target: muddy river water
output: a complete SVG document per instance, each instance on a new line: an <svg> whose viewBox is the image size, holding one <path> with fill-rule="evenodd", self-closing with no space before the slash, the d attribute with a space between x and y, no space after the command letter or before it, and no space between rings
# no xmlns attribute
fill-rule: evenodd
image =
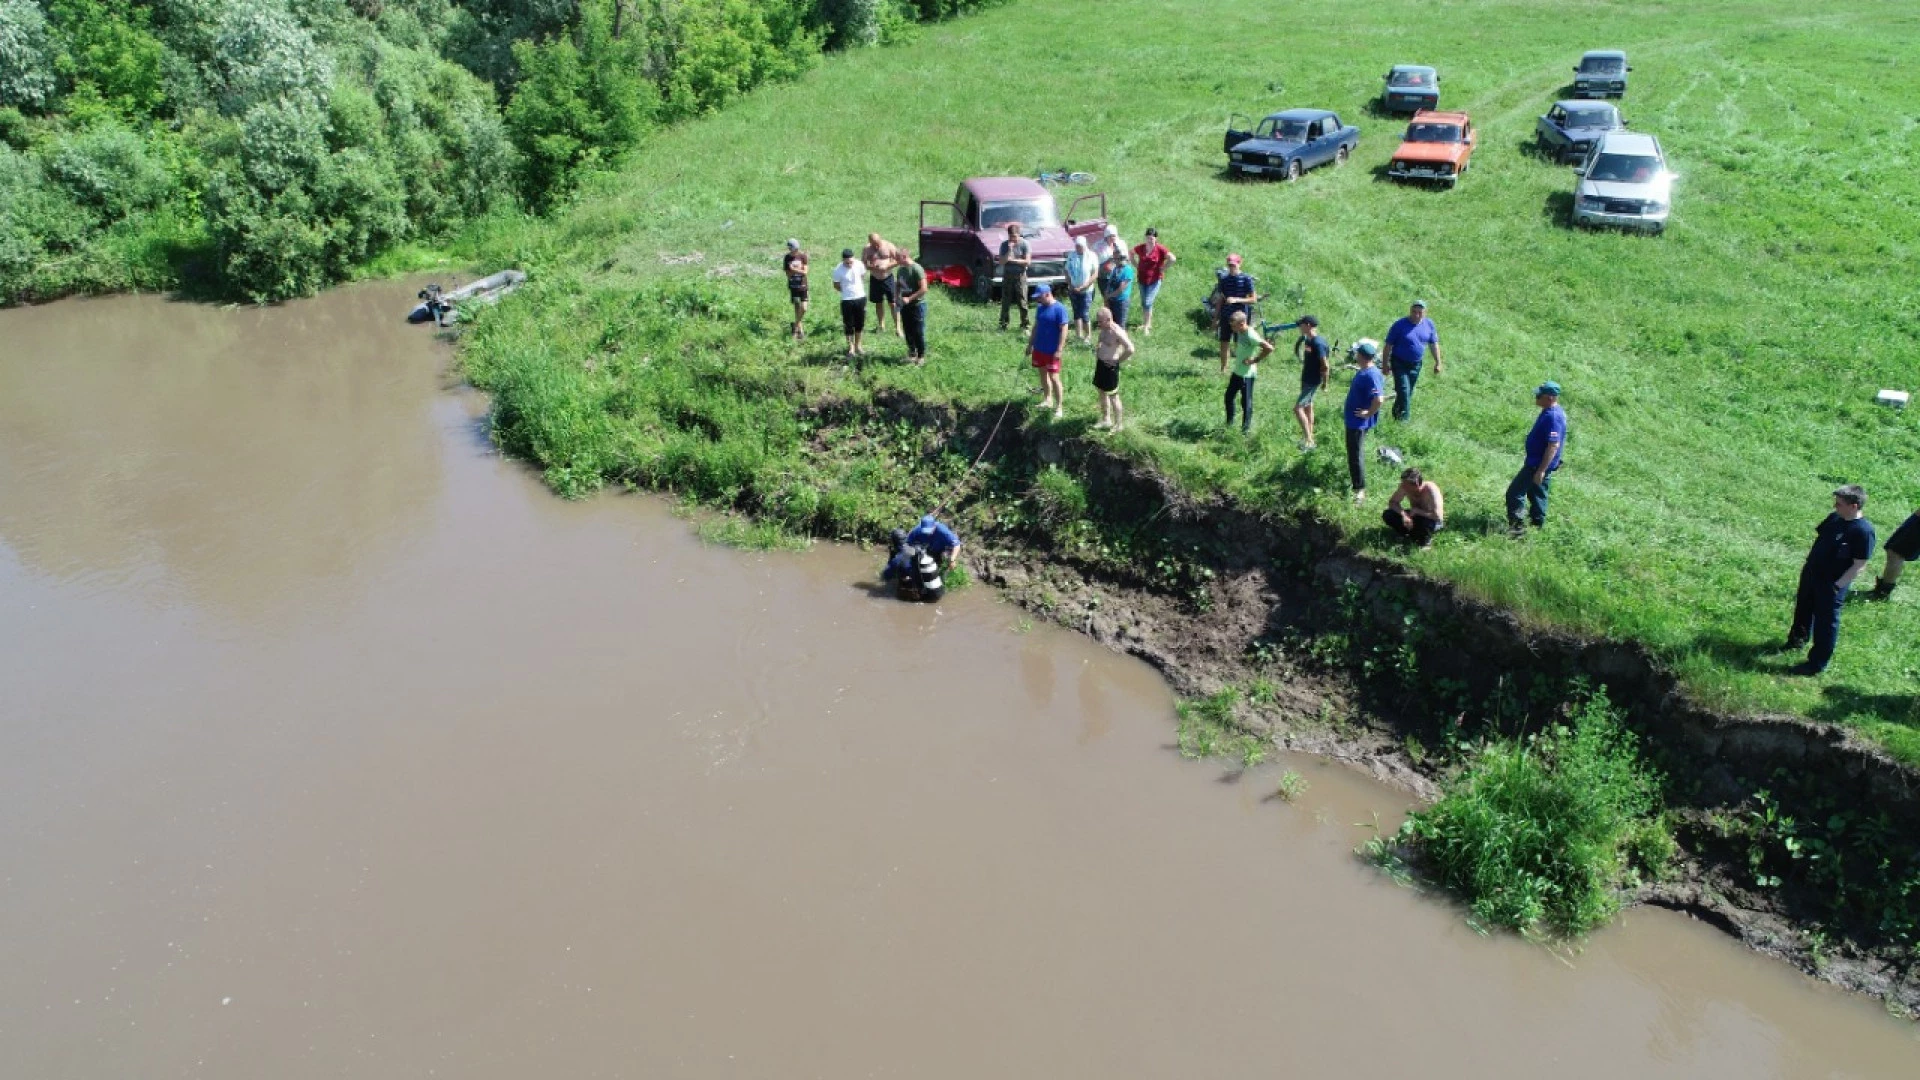
<svg viewBox="0 0 1920 1080"><path fill-rule="evenodd" d="M968 590L929 610L871 594L874 555L840 547L766 556L706 546L660 501L627 495L564 503L486 445L478 398L449 381L445 343L400 321L413 285L355 287L276 310L226 310L134 297L0 313L0 1076L25 1078L750 1077L1909 1077L1920 1075L1915 1029L1671 913L1636 910L1572 957L1473 932L1450 905L1386 881L1351 855L1368 822L1396 823L1404 800L1336 766L1293 760L1311 786L1296 804L1275 800L1276 764L1243 775L1173 754L1170 694L1151 670Z"/></svg>

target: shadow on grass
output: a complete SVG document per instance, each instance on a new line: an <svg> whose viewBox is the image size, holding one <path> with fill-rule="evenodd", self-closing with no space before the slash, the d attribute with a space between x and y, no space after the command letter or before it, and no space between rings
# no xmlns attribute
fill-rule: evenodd
<svg viewBox="0 0 1920 1080"><path fill-rule="evenodd" d="M1821 688L1822 701L1808 710L1809 718L1822 722L1851 726L1862 715L1920 734L1920 694L1879 694L1863 692L1846 686L1828 685Z"/></svg>
<svg viewBox="0 0 1920 1080"><path fill-rule="evenodd" d="M1392 122L1403 122L1407 120L1413 115L1413 111L1391 108L1383 104L1380 96L1374 96L1368 100L1363 110L1365 115L1374 119Z"/></svg>
<svg viewBox="0 0 1920 1080"><path fill-rule="evenodd" d="M1570 191L1549 193L1543 203L1541 213L1543 218L1550 223L1563 228L1573 229L1572 216L1574 196Z"/></svg>

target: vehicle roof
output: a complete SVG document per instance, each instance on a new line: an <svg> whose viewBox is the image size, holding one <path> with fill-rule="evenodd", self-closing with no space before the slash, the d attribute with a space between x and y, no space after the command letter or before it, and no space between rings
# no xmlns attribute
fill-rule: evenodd
<svg viewBox="0 0 1920 1080"><path fill-rule="evenodd" d="M1410 123L1450 123L1464 125L1470 123L1469 113L1461 111L1419 110L1412 117Z"/></svg>
<svg viewBox="0 0 1920 1080"><path fill-rule="evenodd" d="M963 181L963 186L972 192L976 198L987 200L1028 199L1050 197L1050 192L1035 179L1024 177L975 177Z"/></svg>
<svg viewBox="0 0 1920 1080"><path fill-rule="evenodd" d="M1268 114L1267 119L1279 119L1309 121L1335 115L1331 110L1314 108L1296 108Z"/></svg>
<svg viewBox="0 0 1920 1080"><path fill-rule="evenodd" d="M1395 72L1420 72L1432 74L1436 73L1436 69L1430 65L1414 64L1396 64L1392 66L1391 70Z"/></svg>
<svg viewBox="0 0 1920 1080"><path fill-rule="evenodd" d="M1616 49L1602 49L1600 50L1590 50L1582 54L1582 58L1611 58L1626 59L1626 52Z"/></svg>
<svg viewBox="0 0 1920 1080"><path fill-rule="evenodd" d="M1604 108L1617 111L1616 106L1611 102L1589 99L1562 99L1554 102L1555 106L1567 111L1582 111L1599 108Z"/></svg>
<svg viewBox="0 0 1920 1080"><path fill-rule="evenodd" d="M1658 140L1653 135L1621 129L1607 132L1601 139L1600 146L1604 151L1633 154L1660 154Z"/></svg>

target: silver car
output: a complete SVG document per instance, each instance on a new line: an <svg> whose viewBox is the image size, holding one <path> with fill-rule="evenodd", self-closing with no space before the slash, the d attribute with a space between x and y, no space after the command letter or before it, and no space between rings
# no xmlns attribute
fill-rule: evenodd
<svg viewBox="0 0 1920 1080"><path fill-rule="evenodd" d="M1579 178L1574 194L1573 223L1580 226L1611 227L1655 233L1663 232L1671 211L1672 187L1677 176L1669 171L1658 140L1649 134L1617 129L1603 134L1576 171Z"/></svg>

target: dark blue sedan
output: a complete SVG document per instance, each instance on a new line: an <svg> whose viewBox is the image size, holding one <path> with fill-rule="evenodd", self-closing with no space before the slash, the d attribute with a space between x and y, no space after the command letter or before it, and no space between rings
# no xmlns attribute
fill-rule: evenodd
<svg viewBox="0 0 1920 1080"><path fill-rule="evenodd" d="M1335 113L1321 109L1294 109L1271 114L1255 125L1238 115L1230 117L1224 143L1230 174L1237 176L1277 176L1295 180L1307 169L1330 163L1343 165L1359 140L1359 128L1343 123Z"/></svg>
<svg viewBox="0 0 1920 1080"><path fill-rule="evenodd" d="M1536 128L1536 147L1541 155L1555 161L1582 160L1605 132L1621 129L1626 126L1615 106L1603 101L1563 100L1555 103L1548 113L1539 118Z"/></svg>

